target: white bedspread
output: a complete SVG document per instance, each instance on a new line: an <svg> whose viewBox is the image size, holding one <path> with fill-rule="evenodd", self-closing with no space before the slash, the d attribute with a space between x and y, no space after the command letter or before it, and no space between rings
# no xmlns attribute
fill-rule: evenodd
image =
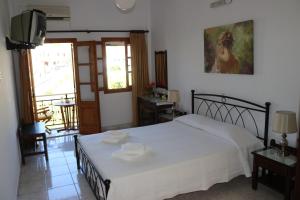
<svg viewBox="0 0 300 200"><path fill-rule="evenodd" d="M108 200L161 200L166 198L170 198L178 194L202 190L206 190L214 184L228 181L237 176L242 174L249 176L249 170L245 169L245 165L250 169L249 162L250 152L256 148L260 148L262 144L259 140L243 141L243 145L234 144L235 141L230 140L215 134L202 130L198 127L188 125L181 121L175 121L151 126L128 129L125 131L129 133L128 142L141 143L151 147L151 154L147 155L143 159L132 162L123 161L112 157L112 153L120 149L121 144L105 144L100 141L104 136L100 134L80 137L79 140L85 150L103 178L111 180L110 189L108 195ZM248 154L247 159L244 155Z"/></svg>

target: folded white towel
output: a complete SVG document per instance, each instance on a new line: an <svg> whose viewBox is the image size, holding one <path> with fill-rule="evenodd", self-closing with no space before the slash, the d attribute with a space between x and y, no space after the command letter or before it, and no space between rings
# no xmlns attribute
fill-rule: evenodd
<svg viewBox="0 0 300 200"><path fill-rule="evenodd" d="M116 136L124 136L122 135L126 134L128 133L121 131L123 130L109 130L111 131L107 131L106 133Z"/></svg>
<svg viewBox="0 0 300 200"><path fill-rule="evenodd" d="M151 150L151 149L143 144L137 143L126 143L121 146L121 150L117 151L112 153L112 157L127 161L133 161L143 157L148 154Z"/></svg>
<svg viewBox="0 0 300 200"><path fill-rule="evenodd" d="M104 132L105 136L102 140L103 143L111 144L115 144L125 141L125 139L127 139L129 135L128 134L128 133L120 131L107 131L105 134Z"/></svg>
<svg viewBox="0 0 300 200"><path fill-rule="evenodd" d="M145 152L145 145L140 143L126 143L121 146L121 151L125 152L126 154L135 155L143 155Z"/></svg>

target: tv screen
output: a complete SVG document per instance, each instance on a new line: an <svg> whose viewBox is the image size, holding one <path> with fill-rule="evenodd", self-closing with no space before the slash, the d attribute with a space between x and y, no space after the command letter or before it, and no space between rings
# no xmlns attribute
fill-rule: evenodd
<svg viewBox="0 0 300 200"><path fill-rule="evenodd" d="M26 11L21 14L16 16L11 19L11 39L14 41L21 43L35 45L35 46L43 44L45 38L46 30L46 14L41 11L35 10L31 10L33 11Z"/></svg>

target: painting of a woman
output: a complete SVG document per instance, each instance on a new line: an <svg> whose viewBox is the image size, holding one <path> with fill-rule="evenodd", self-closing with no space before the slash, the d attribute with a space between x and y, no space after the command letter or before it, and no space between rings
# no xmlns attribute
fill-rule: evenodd
<svg viewBox="0 0 300 200"><path fill-rule="evenodd" d="M251 20L249 21L241 22L233 24L218 27L210 28L206 29L204 33L204 40L205 72L210 73L237 74L253 74L253 21Z"/></svg>
<svg viewBox="0 0 300 200"><path fill-rule="evenodd" d="M231 32L227 31L221 33L218 39L216 48L216 52L215 61L213 66L210 72L221 73L239 74L240 71L239 62L232 52L232 47L234 42L233 37Z"/></svg>

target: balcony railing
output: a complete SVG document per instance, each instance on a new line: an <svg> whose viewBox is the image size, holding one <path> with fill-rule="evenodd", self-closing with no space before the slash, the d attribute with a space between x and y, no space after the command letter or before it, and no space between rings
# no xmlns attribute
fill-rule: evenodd
<svg viewBox="0 0 300 200"><path fill-rule="evenodd" d="M61 110L59 106L55 106L54 104L60 102L68 100L68 101L73 102L75 101L75 94L73 93L69 93L67 94L60 94L50 95L36 96L36 103L37 109L42 108L48 107L51 113L52 112L53 114L51 120L46 123L46 126L50 128L51 129L59 129L64 127ZM77 112L75 109L75 118L74 116L75 122L75 127L77 127Z"/></svg>

